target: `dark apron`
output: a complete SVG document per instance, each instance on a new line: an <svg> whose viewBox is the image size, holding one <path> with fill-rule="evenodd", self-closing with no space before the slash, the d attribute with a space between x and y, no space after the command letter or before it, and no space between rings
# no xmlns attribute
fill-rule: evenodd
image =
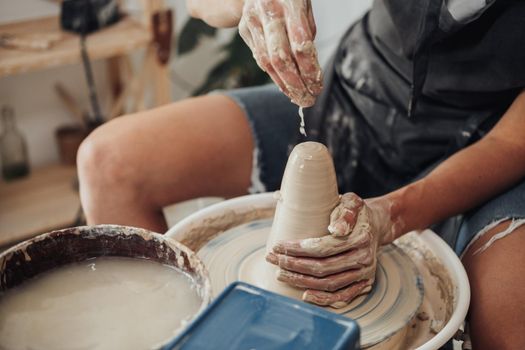
<svg viewBox="0 0 525 350"><path fill-rule="evenodd" d="M309 138L326 144L333 155L341 193L352 191L364 197L377 196L401 187L462 148L483 137L499 119L525 85L525 2L498 0L475 21L462 26L443 15L443 0L376 0L371 10L345 34L331 63L325 71L325 88L315 106L305 111Z"/></svg>

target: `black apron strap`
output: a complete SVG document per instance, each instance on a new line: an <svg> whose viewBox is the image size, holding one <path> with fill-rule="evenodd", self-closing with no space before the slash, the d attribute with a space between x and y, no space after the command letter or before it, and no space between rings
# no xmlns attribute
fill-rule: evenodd
<svg viewBox="0 0 525 350"><path fill-rule="evenodd" d="M438 38L439 28L439 21L443 0L431 0L409 1L385 0L385 5L389 10L397 26L399 33L404 40L404 45L405 54L412 60L413 68L410 100L407 108L409 118L415 114L416 103L420 95L425 82L427 69L429 60L429 52L432 45Z"/></svg>

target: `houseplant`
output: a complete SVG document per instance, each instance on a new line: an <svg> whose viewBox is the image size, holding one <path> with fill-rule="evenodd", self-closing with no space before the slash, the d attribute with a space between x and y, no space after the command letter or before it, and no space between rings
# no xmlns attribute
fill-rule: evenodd
<svg viewBox="0 0 525 350"><path fill-rule="evenodd" d="M227 43L221 46L219 50L225 53L224 58L212 67L203 83L192 91L192 95L201 95L217 89L221 89L242 87L260 85L270 82L269 76L258 67L249 48L244 42L237 32ZM177 47L177 51L180 56L189 53L197 47L201 39L205 37L216 37L217 33L217 29L210 26L201 20L190 17L184 25L178 38Z"/></svg>

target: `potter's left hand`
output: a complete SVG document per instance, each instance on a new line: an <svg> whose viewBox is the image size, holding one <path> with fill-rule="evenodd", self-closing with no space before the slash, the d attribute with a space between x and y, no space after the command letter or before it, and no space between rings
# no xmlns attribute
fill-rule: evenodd
<svg viewBox="0 0 525 350"><path fill-rule="evenodd" d="M353 193L347 193L341 197L340 203L332 212L328 229L331 234L318 238L314 238L295 241L280 241L273 247L273 251L267 255L266 260L280 267L278 280L299 288L307 289L303 295L303 300L320 305L328 305L339 308L345 306L357 296L369 292L374 281L378 247L394 240L394 226L390 218L390 203L381 198L365 200Z"/></svg>

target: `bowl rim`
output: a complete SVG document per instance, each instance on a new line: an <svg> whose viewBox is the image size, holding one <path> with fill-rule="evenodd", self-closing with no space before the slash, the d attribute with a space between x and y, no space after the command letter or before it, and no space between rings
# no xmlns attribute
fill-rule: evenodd
<svg viewBox="0 0 525 350"><path fill-rule="evenodd" d="M4 270L10 257L31 245L58 235L68 235L75 234L80 235L84 233L102 236L105 233L113 233L114 235L105 235L106 237L110 236L116 238L119 234L124 235L137 235L147 240L154 239L159 243L165 243L165 246L177 253L181 253L186 256L190 265L194 272L191 271L183 264L172 265L185 273L191 276L195 283L198 277L200 281L199 286L199 295L202 300L199 308L191 318L187 322L180 325L180 327L173 330L174 333L183 328L202 313L212 301L212 295L211 284L208 272L205 265L195 252L174 238L141 228L119 225L105 225L78 226L47 232L20 242L4 251L0 253L0 270ZM109 256L118 257L124 255L112 254L100 254L95 257ZM173 339L173 335L171 335L161 342L165 344ZM68 263L57 265L57 267L68 265ZM145 259L138 256L134 259ZM46 272L42 271L35 275Z"/></svg>

